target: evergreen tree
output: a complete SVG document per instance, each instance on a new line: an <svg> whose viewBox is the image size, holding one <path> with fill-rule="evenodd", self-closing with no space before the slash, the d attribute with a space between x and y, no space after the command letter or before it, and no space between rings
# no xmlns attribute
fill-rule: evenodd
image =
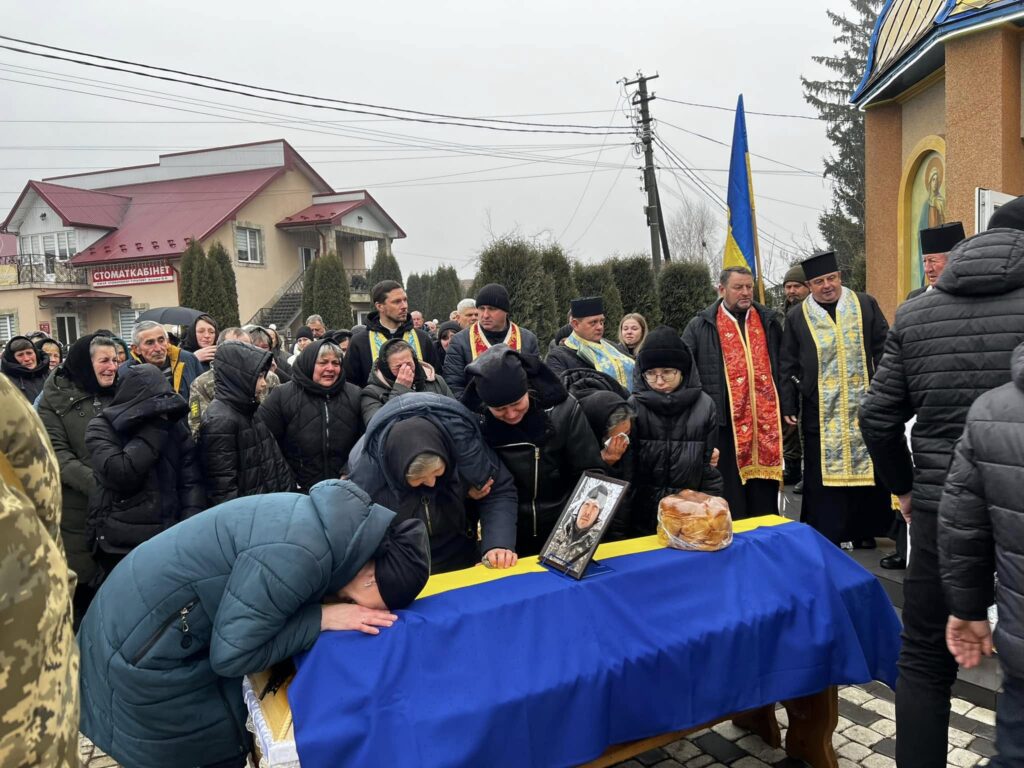
<svg viewBox="0 0 1024 768"><path fill-rule="evenodd" d="M578 296L572 270L572 265L561 246L557 244L550 244L541 249L540 254L542 265L546 279L552 283L556 309L559 316L564 318L569 310L571 300Z"/></svg>
<svg viewBox="0 0 1024 768"><path fill-rule="evenodd" d="M405 286L409 305L409 311L418 310L427 315L429 300L429 281L425 279L428 276L417 273L413 273L408 276Z"/></svg>
<svg viewBox="0 0 1024 768"><path fill-rule="evenodd" d="M461 298L461 288L458 276L454 267L446 266L438 269L431 278L429 289L429 300L424 315L426 319L447 320L449 315L456 307Z"/></svg>
<svg viewBox="0 0 1024 768"><path fill-rule="evenodd" d="M315 314L321 314L325 325L328 329L350 328L352 324L352 315L349 283L340 257L334 251L321 258L316 273L312 296L312 303L316 308Z"/></svg>
<svg viewBox="0 0 1024 768"><path fill-rule="evenodd" d="M208 255L203 258L202 265L200 291L201 289L201 305L193 308L201 309L214 318L220 328L228 327L224 317L230 312L229 299L226 286L221 274L221 269L216 261ZM237 304L234 312L237 312Z"/></svg>
<svg viewBox="0 0 1024 768"><path fill-rule="evenodd" d="M674 328L680 333L694 316L714 301L716 294L707 264L691 262L671 262L663 265L658 277L658 286L659 302L662 314L661 323Z"/></svg>
<svg viewBox="0 0 1024 768"><path fill-rule="evenodd" d="M620 321L624 313L621 295L616 285L613 272L610 264L606 262L595 264L583 264L578 262L573 265L574 280L578 293L578 297L599 296L603 297L604 307L606 336L610 339L615 339Z"/></svg>
<svg viewBox="0 0 1024 768"><path fill-rule="evenodd" d="M236 278L229 253L219 241L215 241L210 248L207 259L216 265L220 276L219 281L223 287L225 303L222 310L224 316L216 318L221 322L220 327L241 326L239 314L238 298Z"/></svg>
<svg viewBox="0 0 1024 768"><path fill-rule="evenodd" d="M649 327L653 328L660 323L660 313L655 275L652 266L651 258L642 252L632 255L612 259L610 263L616 285L620 293L624 313L636 312L644 316Z"/></svg>
<svg viewBox="0 0 1024 768"><path fill-rule="evenodd" d="M524 239L514 236L507 236L495 240L484 249L480 256L478 270L474 284L476 290L489 283L497 283L503 285L509 293L511 309L510 320L534 332L544 350L559 325L552 282L545 274L538 250Z"/></svg>
<svg viewBox="0 0 1024 768"><path fill-rule="evenodd" d="M306 269L304 273L301 314L303 321L311 315L319 313L314 302L314 292L317 272L321 262L321 258L315 258Z"/></svg>
<svg viewBox="0 0 1024 768"><path fill-rule="evenodd" d="M842 48L838 54L812 57L813 62L824 66L832 74L827 80L811 80L801 77L805 99L818 113L827 126L826 134L833 146L835 152L824 160L824 175L834 181L832 207L819 217L818 228L830 249L834 250L844 275L844 283L855 290L863 290L865 286L865 143L864 114L848 101L860 81L866 64L871 34L883 0L850 0L851 18L829 10L825 12L837 32L832 41Z"/></svg>
<svg viewBox="0 0 1024 768"><path fill-rule="evenodd" d="M195 308L196 293L202 268L202 263L205 257L202 247L196 239L192 238L190 244L183 254L179 268L179 306Z"/></svg>
<svg viewBox="0 0 1024 768"><path fill-rule="evenodd" d="M377 283L384 280L394 280L402 284L403 282L401 271L396 259L390 251L380 245L372 266L368 271L367 276L367 281L371 289Z"/></svg>

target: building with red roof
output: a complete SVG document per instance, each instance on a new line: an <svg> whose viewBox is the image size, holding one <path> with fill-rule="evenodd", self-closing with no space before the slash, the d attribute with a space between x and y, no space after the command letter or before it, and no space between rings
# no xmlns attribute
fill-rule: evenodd
<svg viewBox="0 0 1024 768"><path fill-rule="evenodd" d="M385 248L406 234L367 191L336 192L285 140L271 141L162 155L156 163L28 182L0 227L0 341L40 328L67 342L99 328L109 328L126 338L142 310L178 304L179 260L193 238L207 249L218 241L232 254L242 321L296 325L303 270L321 253L337 251L355 287L352 298L356 311L370 309L366 292L364 243L372 241Z"/></svg>

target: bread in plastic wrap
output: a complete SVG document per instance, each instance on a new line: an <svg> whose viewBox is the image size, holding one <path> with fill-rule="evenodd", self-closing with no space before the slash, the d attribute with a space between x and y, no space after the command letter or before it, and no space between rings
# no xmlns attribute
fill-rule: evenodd
<svg viewBox="0 0 1024 768"><path fill-rule="evenodd" d="M685 490L663 498L659 501L657 535L662 546L685 550L716 551L725 548L732 542L732 520L728 503L722 498L690 490Z"/></svg>

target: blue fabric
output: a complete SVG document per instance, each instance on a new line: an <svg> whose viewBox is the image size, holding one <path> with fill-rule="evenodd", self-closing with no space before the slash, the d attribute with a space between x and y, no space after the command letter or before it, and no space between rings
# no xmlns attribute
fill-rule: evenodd
<svg viewBox="0 0 1024 768"><path fill-rule="evenodd" d="M404 766L568 766L590 761L611 745L700 724L718 716L819 691L834 684L895 680L899 641L899 622L882 588L871 575L808 526L794 523L737 535L732 546L716 554L660 550L603 560L610 572L576 582L552 573L527 574L436 595L415 602L393 627L375 637L352 633L325 633L298 662L299 671L288 692L302 768L373 765Z"/></svg>

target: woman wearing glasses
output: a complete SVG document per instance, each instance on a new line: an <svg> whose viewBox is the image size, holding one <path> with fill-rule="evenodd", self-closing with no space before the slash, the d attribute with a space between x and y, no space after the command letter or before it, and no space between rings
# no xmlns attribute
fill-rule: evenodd
<svg viewBox="0 0 1024 768"><path fill-rule="evenodd" d="M635 456L634 488L636 494L631 518L632 536L649 535L655 533L658 502L665 496L686 488L720 496L723 489L721 474L711 464L716 435L716 413L713 400L703 392L691 354L674 329L661 325L647 336L637 358L633 394L629 400L637 412L632 432L633 452Z"/></svg>

